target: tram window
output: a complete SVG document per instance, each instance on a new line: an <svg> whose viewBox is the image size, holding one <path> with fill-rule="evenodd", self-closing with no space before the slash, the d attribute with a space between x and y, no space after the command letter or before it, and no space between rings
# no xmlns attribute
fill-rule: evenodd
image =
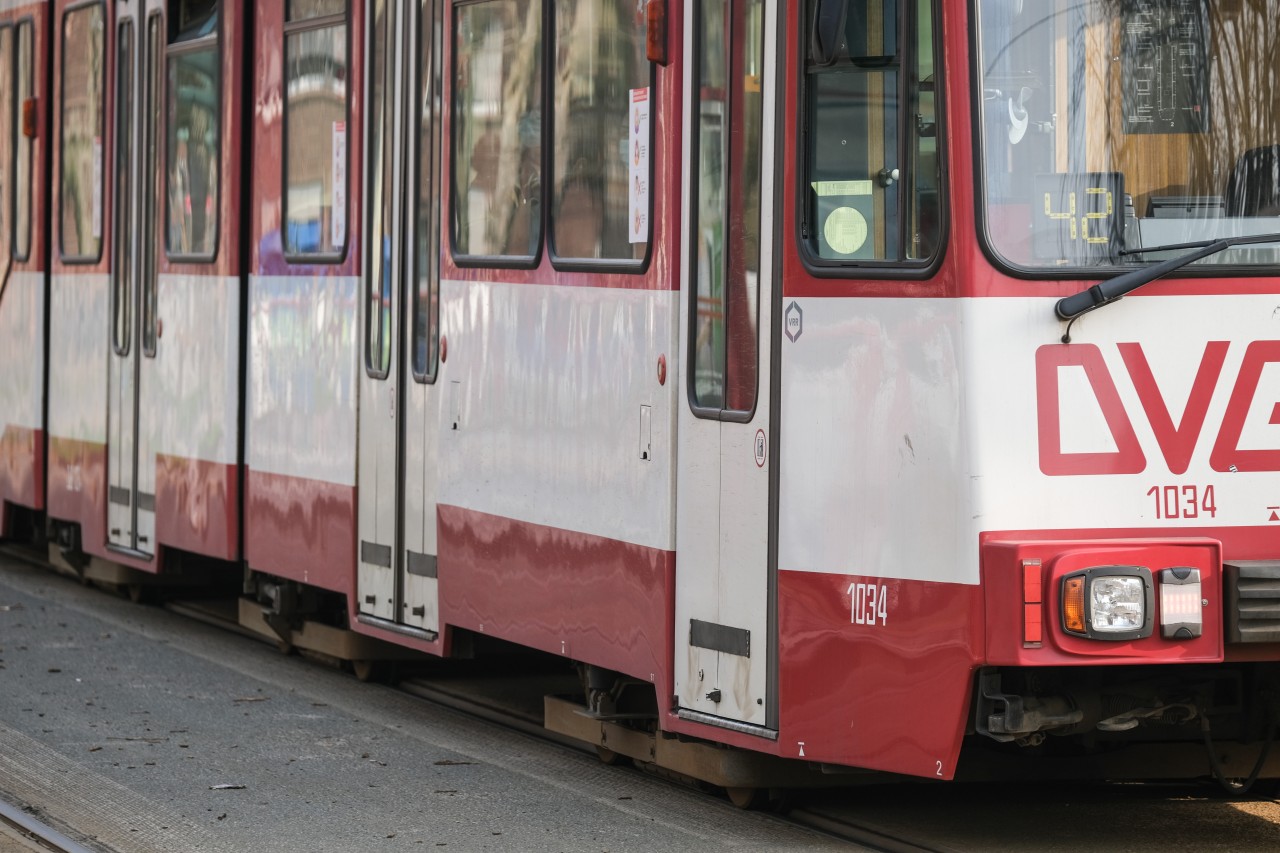
<svg viewBox="0 0 1280 853"><path fill-rule="evenodd" d="M167 180L166 197L167 211L166 250L169 258L193 261L212 261L216 251L219 216L220 108L220 60L217 41L218 23L217 2L181 2L171 3L170 44L168 51Z"/></svg>
<svg viewBox="0 0 1280 853"><path fill-rule="evenodd" d="M522 3L511 0L484 0L456 7L453 130L453 240L457 255L506 259L519 263L533 260L541 244L542 176L542 82L541 61L542 27L541 0Z"/></svg>
<svg viewBox="0 0 1280 853"><path fill-rule="evenodd" d="M344 0L291 0L285 24L285 139L284 248L287 258L301 257L312 263L318 260L341 261L346 245L347 224L348 120L349 115L346 5Z"/></svg>
<svg viewBox="0 0 1280 853"><path fill-rule="evenodd" d="M13 210L14 177L13 172L15 136L14 107L14 48L13 27L3 26L0 30L0 263L8 263L12 260L13 244L12 214Z"/></svg>
<svg viewBox="0 0 1280 853"><path fill-rule="evenodd" d="M392 44L388 37L390 9L386 0L373 0L369 56L370 94L367 115L368 124L369 214L369 247L367 251L367 316L365 365L368 375L382 380L389 375L392 345L393 290L391 246L394 226L393 205L394 198L392 144L394 110L391 103L394 87L387 68L393 60Z"/></svg>
<svg viewBox="0 0 1280 853"><path fill-rule="evenodd" d="M693 178L695 220L693 236L696 289L690 333L692 402L699 415L737 419L754 409L758 382L758 281L760 269L761 146L763 135L762 82L763 66L763 0L735 3L730 0L700 0L696 14L698 54L694 90L698 129L695 136L697 173Z"/></svg>
<svg viewBox="0 0 1280 853"><path fill-rule="evenodd" d="M940 239L938 132L935 105L935 73L932 0L844 0L843 30L823 33L821 21L840 20L829 12L840 0L812 1L808 19L814 28L814 43L825 44L820 56L812 48L805 68L805 160L802 172L804 207L799 234L812 262L828 266L841 263L925 262L936 253Z"/></svg>
<svg viewBox="0 0 1280 853"><path fill-rule="evenodd" d="M984 233L991 255L1009 267L1042 275L1090 275L1164 261L1178 253L1154 248L1228 237L1272 234L1280 231L1280 92L1280 0L1213 2L1205 0L1084 1L1041 5L1021 0L978 0L974 5L978 40L979 164ZM1201 259L1186 271L1225 266L1274 269L1280 262L1280 242L1237 246Z"/></svg>
<svg viewBox="0 0 1280 853"><path fill-rule="evenodd" d="M554 131L551 235L553 252L561 259L643 260L647 249L647 227L633 235L632 201L635 196L632 178L632 92L651 93L652 70L646 56L646 32L643 16L637 16L635 0L555 0L556 64L553 76ZM642 180L650 186L652 170ZM640 141L647 148L649 138Z"/></svg>
<svg viewBox="0 0 1280 853"><path fill-rule="evenodd" d="M114 229L112 306L113 322L113 348L118 355L126 356L130 350L132 331L134 259L132 251L132 236L123 225L129 221L132 207L133 181L134 37L134 23L131 18L120 22L117 33L116 80L116 138L114 197L116 221L120 225Z"/></svg>
<svg viewBox="0 0 1280 853"><path fill-rule="evenodd" d="M219 23L219 0L169 0L168 5L169 40L170 44L216 37Z"/></svg>
<svg viewBox="0 0 1280 853"><path fill-rule="evenodd" d="M145 53L145 71L142 110L143 121L142 160L141 175L152 175L157 167L160 141L165 106L161 98L164 80L165 66L163 57L164 39L163 17L156 11L148 17L147 28L148 47ZM155 227L149 227L142 237L141 302L141 330L143 354L151 358L155 358L158 334L156 262L155 257ZM149 190L141 193L143 208L142 223L155 223L159 204L155 192Z"/></svg>
<svg viewBox="0 0 1280 853"><path fill-rule="evenodd" d="M34 88L33 23L29 20L24 20L17 27L17 85L18 98L15 122L16 148L16 164L14 184L16 190L14 251L16 260L26 260L30 257L32 202L32 147L35 141L24 132L25 113L29 102L34 109Z"/></svg>
<svg viewBox="0 0 1280 853"><path fill-rule="evenodd" d="M69 10L63 18L61 71L62 79L60 156L61 162L59 190L60 214L59 229L61 258L67 263L94 263L101 257L102 239L104 100L104 10L100 3Z"/></svg>
<svg viewBox="0 0 1280 853"><path fill-rule="evenodd" d="M416 249L414 253L416 286L413 295L412 332L412 371L416 380L422 382L434 381L438 362L439 308L439 163L440 136L439 121L441 83L439 31L440 23L438 16L442 4L431 0L423 0L420 18L420 95L418 99L418 191L416 195Z"/></svg>

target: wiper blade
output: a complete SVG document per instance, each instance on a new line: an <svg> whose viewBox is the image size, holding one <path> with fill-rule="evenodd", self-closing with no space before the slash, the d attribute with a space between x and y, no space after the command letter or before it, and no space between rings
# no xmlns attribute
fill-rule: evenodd
<svg viewBox="0 0 1280 853"><path fill-rule="evenodd" d="M1155 247L1139 250L1129 250L1125 254L1173 250L1186 248L1193 249L1186 254L1116 276L1058 301L1055 307L1056 315L1063 320L1073 320L1085 313L1116 301L1139 287L1161 278L1187 265L1235 246L1263 243L1280 242L1280 233L1230 237L1206 242Z"/></svg>

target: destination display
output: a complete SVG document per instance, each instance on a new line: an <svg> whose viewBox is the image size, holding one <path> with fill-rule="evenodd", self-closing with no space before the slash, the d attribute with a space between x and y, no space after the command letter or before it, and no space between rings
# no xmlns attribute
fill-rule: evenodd
<svg viewBox="0 0 1280 853"><path fill-rule="evenodd" d="M1119 244L1124 213L1124 176L1117 172L1094 172L1090 173L1041 174L1034 177L1032 219L1033 251L1037 259L1076 265L1102 264L1110 262L1114 246Z"/></svg>

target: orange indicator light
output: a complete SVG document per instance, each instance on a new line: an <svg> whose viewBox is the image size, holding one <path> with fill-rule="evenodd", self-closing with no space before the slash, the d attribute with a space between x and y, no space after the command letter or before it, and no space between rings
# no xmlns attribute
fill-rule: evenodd
<svg viewBox="0 0 1280 853"><path fill-rule="evenodd" d="M1065 580L1063 586L1063 607L1064 625L1067 630L1078 633L1085 633L1084 608L1084 577L1073 577Z"/></svg>

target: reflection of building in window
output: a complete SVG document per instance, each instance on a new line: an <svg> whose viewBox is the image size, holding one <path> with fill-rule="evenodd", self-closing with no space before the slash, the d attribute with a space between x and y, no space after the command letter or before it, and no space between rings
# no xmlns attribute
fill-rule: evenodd
<svg viewBox="0 0 1280 853"><path fill-rule="evenodd" d="M509 0L490 0L457 9L454 129L455 239L459 254L533 256L540 241L542 191L541 170L541 20L540 3L522 4Z"/></svg>
<svg viewBox="0 0 1280 853"><path fill-rule="evenodd" d="M341 254L346 238L347 84L347 27L326 17L317 22L304 18L297 24L292 20L286 24L285 66L285 162L287 191L285 201L285 251L290 254ZM291 14L297 15L296 4L291 4Z"/></svg>
<svg viewBox="0 0 1280 853"><path fill-rule="evenodd" d="M169 58L169 108L168 219L167 248L171 255L203 257L212 256L215 247L218 216L218 155L219 137L218 56L215 45L204 49L182 51Z"/></svg>
<svg viewBox="0 0 1280 853"><path fill-rule="evenodd" d="M60 205L61 217L59 232L63 257L80 258L97 258L101 247L103 121L103 13L101 4L94 4L68 12L64 18L62 64L62 84Z"/></svg>
<svg viewBox="0 0 1280 853"><path fill-rule="evenodd" d="M651 71L645 53L645 30L635 14L635 3L629 0L557 0L556 18L558 33L553 102L555 113L553 223L552 245L561 258L642 259L646 244L629 242L629 158L632 131L630 90L649 86Z"/></svg>

